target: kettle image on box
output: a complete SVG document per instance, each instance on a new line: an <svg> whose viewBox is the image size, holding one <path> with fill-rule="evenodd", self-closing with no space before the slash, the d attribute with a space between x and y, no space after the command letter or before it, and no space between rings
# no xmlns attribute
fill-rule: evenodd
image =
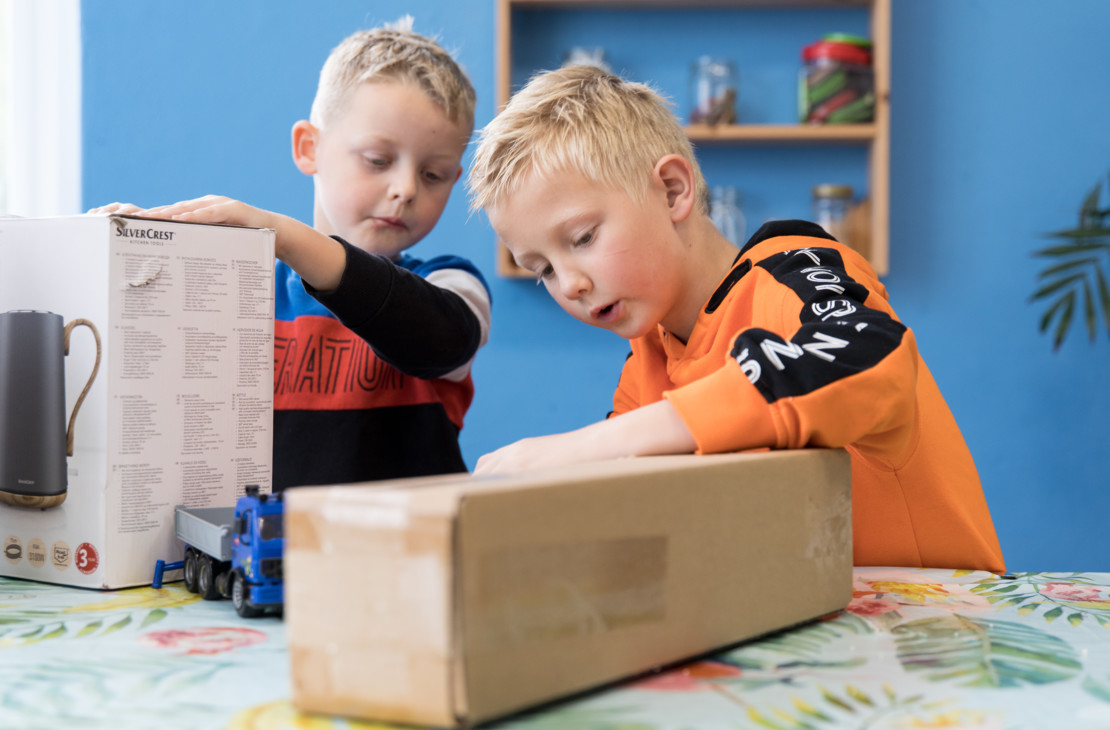
<svg viewBox="0 0 1110 730"><path fill-rule="evenodd" d="M101 350L99 332L89 320L75 319L63 326L63 316L51 312L28 310L16 310L0 314L0 501L12 506L43 509L59 505L65 500L67 491L67 456L73 455L74 423L78 411L99 369ZM76 402L66 427L64 357L68 354L71 330L80 325L88 326L96 340L96 358L92 373Z"/></svg>

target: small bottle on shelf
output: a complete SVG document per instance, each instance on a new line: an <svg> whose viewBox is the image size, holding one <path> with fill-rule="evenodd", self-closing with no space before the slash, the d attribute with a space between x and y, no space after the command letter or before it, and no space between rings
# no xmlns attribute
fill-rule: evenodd
<svg viewBox="0 0 1110 730"><path fill-rule="evenodd" d="M812 190L812 210L813 220L838 241L847 245L851 245L850 237L847 222L847 215L853 199L853 190L851 186L840 184L832 184L826 183L814 186Z"/></svg>
<svg viewBox="0 0 1110 730"><path fill-rule="evenodd" d="M737 247L745 241L746 229L746 221L740 207L739 194L733 186L719 186L711 189L710 216L712 221L722 235Z"/></svg>
<svg viewBox="0 0 1110 730"><path fill-rule="evenodd" d="M569 49L564 57L562 66L581 65L593 65L607 72L611 71L604 48L600 47L590 47L574 46Z"/></svg>
<svg viewBox="0 0 1110 730"><path fill-rule="evenodd" d="M731 62L725 59L703 56L692 66L690 123L714 125L721 124L733 124L737 122L736 103L738 98L735 68Z"/></svg>

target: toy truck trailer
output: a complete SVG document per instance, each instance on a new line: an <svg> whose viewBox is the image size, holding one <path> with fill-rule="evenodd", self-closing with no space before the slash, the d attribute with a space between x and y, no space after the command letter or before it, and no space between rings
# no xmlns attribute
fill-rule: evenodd
<svg viewBox="0 0 1110 730"><path fill-rule="evenodd" d="M186 589L208 600L230 597L238 614L246 618L257 616L267 610L281 609L283 605L282 563L283 543L283 503L279 496L260 494L256 485L249 485L245 496L239 498L235 507L188 508L181 506L175 507L175 529L177 537L186 544L183 563L156 566L155 586L159 585L162 570L182 567Z"/></svg>

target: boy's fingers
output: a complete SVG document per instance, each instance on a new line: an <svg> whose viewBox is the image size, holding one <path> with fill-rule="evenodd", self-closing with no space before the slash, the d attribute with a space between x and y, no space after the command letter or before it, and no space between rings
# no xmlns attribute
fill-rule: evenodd
<svg viewBox="0 0 1110 730"><path fill-rule="evenodd" d="M159 214L185 212L196 209L202 206L198 206L195 201L184 201L153 207L148 209L148 213Z"/></svg>
<svg viewBox="0 0 1110 730"><path fill-rule="evenodd" d="M90 209L87 214L130 214L142 212L142 209L133 204L116 202L110 204Z"/></svg>
<svg viewBox="0 0 1110 730"><path fill-rule="evenodd" d="M226 199L219 196L204 196L204 197L151 208L146 211L149 215L168 217L179 214L191 213L208 208L226 201Z"/></svg>
<svg viewBox="0 0 1110 730"><path fill-rule="evenodd" d="M159 217L164 217L169 214L171 215L176 212L180 212L179 208L180 204L170 204L168 205L158 206L150 208L145 211L148 215Z"/></svg>
<svg viewBox="0 0 1110 730"><path fill-rule="evenodd" d="M497 473L498 466L500 459L502 448L498 450L488 453L480 457L477 462L473 473L477 475Z"/></svg>

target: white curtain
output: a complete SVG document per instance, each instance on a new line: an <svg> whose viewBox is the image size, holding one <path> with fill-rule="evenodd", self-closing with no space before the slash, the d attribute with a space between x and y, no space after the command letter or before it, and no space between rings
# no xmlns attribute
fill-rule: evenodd
<svg viewBox="0 0 1110 730"><path fill-rule="evenodd" d="M4 187L4 214L33 217L75 214L81 211L81 83L80 0L0 0L4 37L0 38L3 54L4 168L0 182Z"/></svg>

